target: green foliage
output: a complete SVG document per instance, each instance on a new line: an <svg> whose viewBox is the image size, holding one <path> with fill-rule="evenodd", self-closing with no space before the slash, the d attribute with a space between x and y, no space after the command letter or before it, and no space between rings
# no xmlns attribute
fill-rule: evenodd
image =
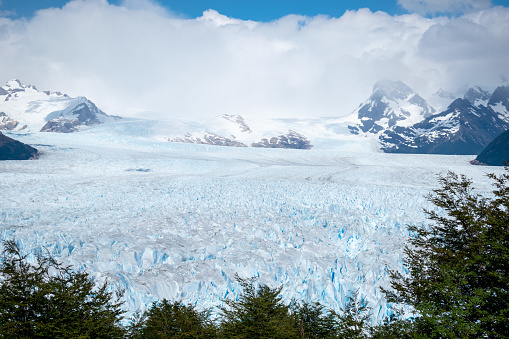
<svg viewBox="0 0 509 339"><path fill-rule="evenodd" d="M474 194L471 179L448 172L447 176L439 178L441 188L433 191L427 199L440 208L443 212L425 211L432 223L426 226L412 226L408 229L414 234L405 250L404 263L409 272L406 276L391 270L392 291L385 291L389 301L413 306L419 315L413 325L421 337L440 338L471 338L478 337L505 338L509 336L509 174L488 175L495 187L492 195L486 197Z"/></svg>
<svg viewBox="0 0 509 339"><path fill-rule="evenodd" d="M242 293L237 300L224 300L225 306L220 307L221 314L220 331L220 336L224 338L244 338L248 339L281 338L300 338L300 331L295 319L291 314L289 306L284 304L280 295L283 286L274 289L264 285L255 286L255 279L243 279L236 277L243 289Z"/></svg>
<svg viewBox="0 0 509 339"><path fill-rule="evenodd" d="M129 329L129 336L132 338L152 338L156 339L173 338L190 339L195 338L199 339L216 338L216 328L209 318L209 311L197 311L194 305L186 305L180 302L170 302L165 299L159 303L154 302L150 309L137 319L134 320Z"/></svg>
<svg viewBox="0 0 509 339"><path fill-rule="evenodd" d="M299 338L314 339L320 339L335 338L337 337L338 329L337 319L333 313L327 312L324 306L317 302L312 303L304 302L301 304L294 303L296 304L292 307L292 314L296 317L300 332Z"/></svg>
<svg viewBox="0 0 509 339"><path fill-rule="evenodd" d="M354 291L348 299L347 303L341 314L337 314L339 326L339 338L356 338L360 339L367 338L367 333L368 323L371 316L370 308L366 301L358 298L358 291Z"/></svg>
<svg viewBox="0 0 509 339"><path fill-rule="evenodd" d="M92 278L86 273L75 272L69 267L64 267L49 256L39 256L36 265L27 263L26 255L22 255L14 241L4 242L3 261L0 267L0 274L3 279L0 284L0 338L122 338L123 330L119 324L123 313L120 302L115 302L112 293L108 292L106 283L96 289Z"/></svg>
<svg viewBox="0 0 509 339"><path fill-rule="evenodd" d="M413 323L409 320L400 319L400 318L396 316L392 316L384 319L382 323L376 326L370 327L369 332L370 333L369 337L375 339L403 339L416 338L423 337L419 334L414 332L413 327L412 328Z"/></svg>

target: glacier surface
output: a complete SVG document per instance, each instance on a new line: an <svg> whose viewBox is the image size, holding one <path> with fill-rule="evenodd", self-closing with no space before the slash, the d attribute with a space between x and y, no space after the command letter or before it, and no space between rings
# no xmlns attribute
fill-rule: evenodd
<svg viewBox="0 0 509 339"><path fill-rule="evenodd" d="M319 302L336 310L343 306L351 291L359 289L360 295L368 300L377 319L391 312L378 288L389 285L386 267L402 270L402 250L408 235L405 225L426 223L423 208L433 208L424 196L437 186L436 176L451 170L471 176L482 192L491 190L485 173L503 171L499 168L470 166L471 156L383 154L376 150L374 139L347 135L313 140L315 147L310 150L236 148L162 142L150 137L154 122L124 120L102 125L74 134L10 132L5 134L38 148L42 154L38 161L0 161L0 240L16 238L23 250L33 259L37 253L46 249L60 261L90 273L100 282L107 281L126 290L125 307L129 314L163 298L193 303L206 307L218 306L223 298L235 298L240 290L234 274L244 278L255 276L261 282L274 287L284 284L283 297L288 303L293 298Z"/></svg>

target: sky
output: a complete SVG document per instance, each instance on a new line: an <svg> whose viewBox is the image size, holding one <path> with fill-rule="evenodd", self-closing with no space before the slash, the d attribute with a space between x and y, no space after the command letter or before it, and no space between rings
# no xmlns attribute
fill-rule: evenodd
<svg viewBox="0 0 509 339"><path fill-rule="evenodd" d="M401 80L429 100L438 89L459 93L470 86L479 85L491 90L509 78L509 0L396 0L392 1L258 0L30 0L0 0L0 84L14 78L43 90L60 91L73 96L86 96L108 114L143 117L184 117L238 114L246 116L301 117L342 116L351 112L370 95L375 82L382 79Z"/></svg>

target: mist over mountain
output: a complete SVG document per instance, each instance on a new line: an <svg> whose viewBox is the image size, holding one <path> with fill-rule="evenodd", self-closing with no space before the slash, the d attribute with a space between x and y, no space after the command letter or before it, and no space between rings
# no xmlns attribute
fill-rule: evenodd
<svg viewBox="0 0 509 339"><path fill-rule="evenodd" d="M509 128L509 86L500 86L491 94L478 86L472 87L465 92L463 99L458 98L454 100L452 94L441 91L437 92L442 98L453 100L444 112L437 112L423 99L407 86L400 82L385 82L375 84L372 96L351 114L360 121L355 125L349 125L350 131L354 134L364 133L377 135L383 152L400 153L441 154L478 154L498 135Z"/></svg>

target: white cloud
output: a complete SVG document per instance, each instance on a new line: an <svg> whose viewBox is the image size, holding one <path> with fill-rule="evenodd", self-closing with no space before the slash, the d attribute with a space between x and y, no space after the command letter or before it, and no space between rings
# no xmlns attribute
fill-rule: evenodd
<svg viewBox="0 0 509 339"><path fill-rule="evenodd" d="M122 0L121 6L130 10L139 11L146 11L156 13L163 16L176 17L177 15L161 5L157 1L151 0Z"/></svg>
<svg viewBox="0 0 509 339"><path fill-rule="evenodd" d="M464 13L491 8L491 0L398 0L398 4L410 12L418 13L424 15L428 14L447 13Z"/></svg>
<svg viewBox="0 0 509 339"><path fill-rule="evenodd" d="M341 116L349 113L370 94L372 85L381 78L400 79L426 96L441 88L453 90L467 84L496 85L502 75L509 78L507 59L509 11L500 7L454 19L442 17L430 19L417 15L390 16L382 12L373 13L368 10L349 11L339 18L287 16L273 22L263 23L228 18L212 10L197 19L179 19L160 11L155 1L139 8L126 1L123 6L114 6L103 0L74 0L63 8L40 11L29 21L0 18L0 82L17 77L42 89L65 91L70 95L86 95L108 113L119 115L134 115L149 111L168 116L234 114L284 116Z"/></svg>

